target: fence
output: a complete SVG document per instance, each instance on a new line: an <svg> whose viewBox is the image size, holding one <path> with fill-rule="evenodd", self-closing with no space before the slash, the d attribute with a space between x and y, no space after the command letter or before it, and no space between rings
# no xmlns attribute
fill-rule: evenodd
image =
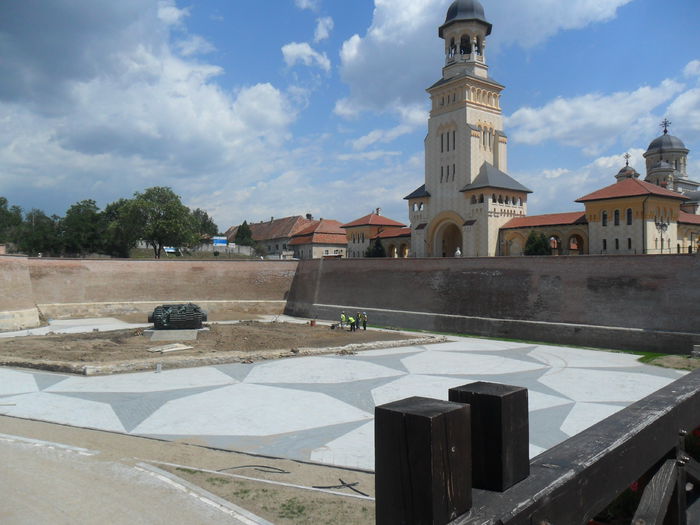
<svg viewBox="0 0 700 525"><path fill-rule="evenodd" d="M527 462L527 421L527 390L501 385L478 383L450 390L450 402L412 398L377 407L375 417L377 525L571 525L588 523L633 483L638 483L641 500L632 520L633 525L695 525L700 523L696 504L689 511L687 498L697 499L700 486L700 465L684 451L685 436L700 425L700 370L696 370L671 384L545 452Z"/></svg>

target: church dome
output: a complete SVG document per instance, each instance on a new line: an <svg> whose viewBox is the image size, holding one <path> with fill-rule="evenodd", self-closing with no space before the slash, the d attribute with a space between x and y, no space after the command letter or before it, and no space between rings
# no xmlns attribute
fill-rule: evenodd
<svg viewBox="0 0 700 525"><path fill-rule="evenodd" d="M667 150L674 149L687 150L685 144L678 138L674 136L668 134L664 134L651 142L648 148L647 153L657 150Z"/></svg>
<svg viewBox="0 0 700 525"><path fill-rule="evenodd" d="M445 23L440 28L440 36L442 36L442 32L444 28L453 23L461 21L468 21L475 20L483 23L488 26L486 34L490 36L492 25L486 19L484 9L481 3L477 0L455 0L448 9Z"/></svg>
<svg viewBox="0 0 700 525"><path fill-rule="evenodd" d="M616 178L620 179L629 178L639 178L639 173L631 166L627 165L620 170L616 176Z"/></svg>

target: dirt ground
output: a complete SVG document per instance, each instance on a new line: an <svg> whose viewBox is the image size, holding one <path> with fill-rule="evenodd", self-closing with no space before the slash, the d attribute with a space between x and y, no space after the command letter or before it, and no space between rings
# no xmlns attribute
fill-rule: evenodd
<svg viewBox="0 0 700 525"><path fill-rule="evenodd" d="M90 449L101 453L88 459L93 462L102 462L107 470L112 463L133 467L143 462L168 471L278 525L328 524L367 525L374 523L374 500L351 497L359 492L374 498L374 474L366 472L218 450L180 442L169 442L47 423L0 416L0 434L21 436ZM337 492L333 494L313 489L315 487Z"/></svg>
<svg viewBox="0 0 700 525"><path fill-rule="evenodd" d="M700 368L700 358L694 358L689 356L671 355L655 358L647 364L675 369L692 371L696 369Z"/></svg>
<svg viewBox="0 0 700 525"><path fill-rule="evenodd" d="M198 331L196 340L187 340L185 336L192 331L167 331L173 338L166 341L151 341L151 331L139 329L79 334L58 334L0 339L0 365L26 367L73 373L86 373L86 367L97 373L129 372L153 368L156 362L167 368L210 365L231 362L253 362L259 360L308 355L326 352L339 353L352 353L365 345L369 348L383 342L419 341L416 337L393 331L372 330L351 332L322 325L297 324L278 322L261 322L252 320L231 324L210 323L206 330ZM148 351L178 343L192 348L164 353ZM184 334L182 340L177 337L178 333Z"/></svg>

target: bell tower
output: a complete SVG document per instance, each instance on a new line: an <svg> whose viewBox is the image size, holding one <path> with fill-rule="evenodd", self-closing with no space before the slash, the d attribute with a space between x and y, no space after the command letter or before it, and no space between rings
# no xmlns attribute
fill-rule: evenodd
<svg viewBox="0 0 700 525"><path fill-rule="evenodd" d="M482 4L477 0L454 0L448 9L445 21L438 29L438 35L444 42L445 61L442 70L442 77L427 90L431 99L431 108L425 145L425 184L407 197L412 228L412 253L418 257L450 257L457 253L463 256L492 256L499 254L498 233L500 227L513 217L526 214L526 195L529 191L507 175L507 138L503 131L503 116L500 103L503 86L490 77L486 58L487 38L491 33L492 25L486 18Z"/></svg>

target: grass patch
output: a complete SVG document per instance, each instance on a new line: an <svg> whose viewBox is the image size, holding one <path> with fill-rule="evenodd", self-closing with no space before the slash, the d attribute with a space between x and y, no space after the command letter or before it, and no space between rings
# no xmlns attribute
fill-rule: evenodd
<svg viewBox="0 0 700 525"><path fill-rule="evenodd" d="M211 484L217 486L227 485L231 483L231 481L227 479L218 477L207 477L206 481Z"/></svg>
<svg viewBox="0 0 700 525"><path fill-rule="evenodd" d="M303 517L306 511L306 506L299 501L295 498L291 498L281 504L278 514L280 518L292 519L295 520Z"/></svg>
<svg viewBox="0 0 700 525"><path fill-rule="evenodd" d="M182 472L193 475L196 474L201 474L201 472L196 470L185 468L180 467L176 467L176 470Z"/></svg>

